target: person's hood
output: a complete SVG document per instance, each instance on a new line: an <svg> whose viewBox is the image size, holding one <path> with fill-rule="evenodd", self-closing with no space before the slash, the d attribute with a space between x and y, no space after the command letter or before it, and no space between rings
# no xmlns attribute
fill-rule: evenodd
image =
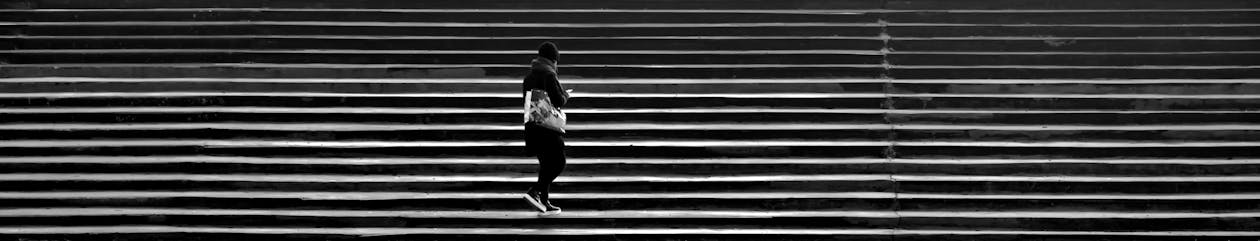
<svg viewBox="0 0 1260 241"><path fill-rule="evenodd" d="M531 64L531 69L534 71L543 71L554 75L558 73L556 62L548 59L539 57L534 59Z"/></svg>

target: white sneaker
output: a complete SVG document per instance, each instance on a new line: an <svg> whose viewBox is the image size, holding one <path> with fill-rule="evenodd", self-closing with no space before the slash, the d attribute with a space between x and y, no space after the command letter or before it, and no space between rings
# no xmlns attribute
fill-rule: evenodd
<svg viewBox="0 0 1260 241"><path fill-rule="evenodd" d="M540 212L545 212L547 211L545 206L541 203L540 198L535 194L527 193L522 197L533 206Z"/></svg>

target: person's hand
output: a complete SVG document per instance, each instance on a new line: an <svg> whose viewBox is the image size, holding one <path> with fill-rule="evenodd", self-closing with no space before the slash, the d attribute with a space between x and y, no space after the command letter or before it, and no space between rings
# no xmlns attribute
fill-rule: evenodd
<svg viewBox="0 0 1260 241"><path fill-rule="evenodd" d="M573 92L574 89L566 89L565 91L566 93L570 93Z"/></svg>

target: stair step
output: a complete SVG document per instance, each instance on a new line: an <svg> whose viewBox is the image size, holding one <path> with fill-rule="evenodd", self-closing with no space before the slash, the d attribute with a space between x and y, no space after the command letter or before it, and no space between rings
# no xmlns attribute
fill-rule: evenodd
<svg viewBox="0 0 1260 241"><path fill-rule="evenodd" d="M1124 96L1132 94L1145 95L1163 95L1172 98L1182 95L1251 95L1260 93L1260 82L1246 79L1234 80L1210 80L1188 79L1186 80L1103 80L1091 81L1057 80L1031 81L975 80L941 81L897 80L892 81L891 93L902 94L958 94L962 95L973 94L1048 94L1081 97L1092 95L1099 97L1109 94Z"/></svg>
<svg viewBox="0 0 1260 241"><path fill-rule="evenodd" d="M1260 108L1260 95L1250 94L1074 94L904 93L887 94L877 93L598 93L574 92L568 108L687 108L743 106L767 106L809 108L858 108L888 105L897 109L926 109L935 108L958 109L970 108L981 109L1036 109L1154 110L1183 109L1206 110L1248 110ZM521 105L521 93L341 93L295 92L54 92L50 93L0 93L0 104L13 107L36 106L86 107L91 106L262 106L317 107L341 106L352 107L475 107L502 108Z"/></svg>
<svg viewBox="0 0 1260 241"><path fill-rule="evenodd" d="M233 191L269 191L280 190L303 191L409 191L440 192L463 191L498 192L520 192L536 181L536 176L527 174L460 176L442 175L436 176L402 175L392 174L380 175L278 174L118 174L96 173L19 173L15 174L0 174L0 183L5 183L2 188L7 191L134 190ZM727 176L699 175L675 176L577 176L567 175L559 178L553 188L570 192L606 192L613 189L622 192L654 192L663 193L686 192L707 192L717 190L738 190L752 192L776 192L787 190L798 192L865 192L890 190L892 182L888 175L866 174L831 174L827 175L749 175Z"/></svg>
<svg viewBox="0 0 1260 241"><path fill-rule="evenodd" d="M1256 141L1260 126L1239 124L1231 125L1170 125L1116 126L1082 125L1074 126L1034 125L991 125L877 124L824 124L772 123L739 124L637 123L574 123L566 127L568 137L579 139L613 138L630 139L677 138L690 139L826 139L839 136L853 138L886 139L894 132L902 140L966 139L988 141L1111 140L1115 141L1162 140L1206 140ZM45 124L0 124L0 139L34 139L153 138L236 138L255 139L298 138L315 141L344 140L375 140L398 141L407 140L436 141L524 139L522 125L511 123L493 125L397 124L314 123L229 123L169 123L103 124L81 123Z"/></svg>
<svg viewBox="0 0 1260 241"><path fill-rule="evenodd" d="M1081 39L1069 37L1045 37L1041 39L1019 40L984 39L975 40L967 39L924 39L904 40L894 37L888 44L888 48L903 51L1077 51L1088 52L1093 51L1104 52L1108 51L1133 52L1164 52L1170 49L1181 51L1251 51L1260 50L1257 46L1260 39L1226 38L1168 39L1155 39L1136 37L1121 39Z"/></svg>
<svg viewBox="0 0 1260 241"><path fill-rule="evenodd" d="M1015 238L1041 238L1061 240L1095 240L1099 239L1141 237L1145 239L1170 240L1190 238L1222 238L1260 235L1256 232L1242 231L1049 231L1045 230L933 229L730 229L699 228L695 229L649 229L627 228L569 229L482 228L340 228L331 227L309 228L276 228L272 227L206 226L110 225L106 226L57 227L53 226L31 226L13 229L0 229L0 233L30 237L47 237L70 238L77 240L158 239L173 239L194 237L213 238L224 238L226 234L236 238L263 239L308 239L312 238L331 239L374 237L384 236L401 238L426 239L530 240L650 240L664 238L711 238L777 240L834 240L838 238L873 240L933 240L960 237L977 240L1007 240Z"/></svg>
<svg viewBox="0 0 1260 241"><path fill-rule="evenodd" d="M277 140L160 140L125 139L125 140L11 140L0 142L0 149L8 153L21 153L25 155L78 155L92 153L103 155L152 155L175 154L232 155L305 156L377 156L488 155L511 156L523 155L523 141L414 141L402 142L380 141L311 141L299 139ZM644 141L613 139L599 140L569 139L566 143L570 150L567 154L571 157L614 157L621 156L644 157L773 157L793 156L806 157L873 157L883 155L887 142L860 140L692 140L650 140ZM1248 144L1234 143L1243 146Z"/></svg>
<svg viewBox="0 0 1260 241"><path fill-rule="evenodd" d="M840 208L844 210L889 210L895 197L902 210L911 211L956 210L979 210L996 207L1011 211L1156 211L1196 211L1208 204L1219 210L1240 211L1255 210L1254 202L1260 198L1253 194L1175 194L1057 195L1023 194L1017 195L860 192L851 193L735 192L713 193L554 193L550 196L571 210L604 210L610 207L623 209L684 210L700 208L708 210L733 210L802 211ZM184 207L222 209L251 208L315 208L335 210L443 210L447 211L468 210L513 210L521 208L521 193L430 193L408 192L301 192L245 191L88 191L84 192L0 192L0 197L8 208L103 207L123 208L130 207Z"/></svg>
<svg viewBox="0 0 1260 241"><path fill-rule="evenodd" d="M554 36L730 36L748 35L759 36L855 36L876 37L882 32L877 23L744 23L663 23L641 24L603 24L501 23L422 23L388 22L262 22L221 22L0 22L6 33L19 33L23 35L70 35L74 36L89 35L316 35L403 36L535 36L541 32ZM525 46L534 47L537 43Z"/></svg>
<svg viewBox="0 0 1260 241"><path fill-rule="evenodd" d="M104 8L273 8L345 8L349 9L364 8L387 9L467 9L470 5L480 9L762 9L790 10L801 9L874 9L880 6L879 2L870 0L838 2L819 0L795 0L780 2L772 6L765 6L763 1L745 0L725 1L720 4L704 1L671 2L666 3L656 0L646 0L607 2L592 2L577 0L566 0L532 3L495 0L460 1L450 0L440 0L421 3L405 1L379 0L348 2L327 2L313 3L305 1L269 1L265 2L234 0L209 3L186 1L120 1L114 0L88 3L70 2L59 0L39 0L16 4L16 8L72 8L81 9Z"/></svg>
<svg viewBox="0 0 1260 241"><path fill-rule="evenodd" d="M1120 10L1139 9L1186 9L1245 8L1254 7L1253 3L1242 0L1210 0L1192 3L1180 1L1160 0L1154 1L1132 0L1115 0L1102 2L1083 0L1057 1L1024 0L1004 1L1000 3L988 4L984 1L971 0L967 1L939 0L892 0L887 3L886 7L892 9L914 9L919 10L938 9L942 10L955 9L986 9L1001 10L1022 9L1061 9L1065 10L1080 9L1116 9Z"/></svg>
<svg viewBox="0 0 1260 241"><path fill-rule="evenodd" d="M1260 113L1249 111L1223 110L1027 110L1005 109L929 109L907 110L865 109L767 108L676 108L604 109L574 108L564 110L576 122L601 122L652 121L675 122L699 121L720 122L781 122L788 120L807 122L833 122L839 120L855 123L885 123L962 124L1000 124L1035 125L1048 123L1112 125L1127 124L1135 125L1166 124L1228 124L1251 123L1245 120L1260 118ZM454 123L516 123L522 119L518 108L396 108L374 107L322 107L312 108L236 106L198 106L194 107L68 107L46 108L0 108L0 122L11 123L69 123L90 122L113 123L162 122L308 122L315 120L330 122Z"/></svg>
<svg viewBox="0 0 1260 241"><path fill-rule="evenodd" d="M49 77L53 76L70 77L158 77L277 78L483 78L488 76L507 77L522 77L528 69L524 64L500 65L426 65L376 64L244 64L222 63L200 63L196 64L16 64L6 65L8 77ZM884 69L884 65L866 64L771 65L767 64L742 64L738 65L571 65L564 67L562 77L608 78L650 78L655 77L678 78L819 78L823 77L872 78L879 76ZM1233 71L1252 71L1245 67ZM1244 74L1232 78L1245 78Z"/></svg>
<svg viewBox="0 0 1260 241"><path fill-rule="evenodd" d="M987 36L998 37L1021 36L1094 37L1128 37L1151 36L1156 37L1179 36L1260 36L1260 30L1255 27L1222 25L1209 27L1205 26L1194 27L1186 26L1163 26L1159 25L1149 26L1136 25L1120 26L1084 26L1062 25L1032 25L1011 24L995 26L969 25L935 26L918 26L914 25L888 26L886 34L895 37L966 37Z"/></svg>
<svg viewBox="0 0 1260 241"><path fill-rule="evenodd" d="M972 158L955 156L936 159L898 159L838 158L834 159L801 158L764 159L750 158L699 159L693 158L670 159L648 158L611 160L583 158L570 159L565 174L598 176L603 175L633 175L647 173L663 175L698 175L718 173L732 175L795 174L884 174L894 172L902 174L984 175L994 173L1033 175L1131 175L1135 173L1154 176L1165 175L1217 175L1234 176L1260 173L1260 168L1254 159L1237 160L1168 158L1164 159L1144 159L1129 161L1106 159L1036 159L1018 156L995 160L981 158L952 160L944 158ZM142 161L155 156L115 156L110 158L129 161L113 161L101 158L52 156L48 157L0 157L1 173L181 173L204 174L231 173L306 174L385 174L440 175L452 173L477 174L505 174L527 175L537 172L537 161L513 156L505 157L501 160L462 159L450 160L446 157L433 159L415 158L291 158L229 157L192 159L164 156L156 157L176 159L169 161ZM65 161L46 158L81 159ZM342 163L329 163L338 160L347 160Z"/></svg>
<svg viewBox="0 0 1260 241"><path fill-rule="evenodd" d="M105 50L78 49L61 51L22 50L18 53L6 54L0 49L0 58L12 64L98 63L202 63L206 62L227 63L317 63L342 64L521 64L536 56L536 53L521 53L503 54L491 52L486 54L458 53L454 50L438 54L432 54L427 51L392 51L351 50L331 51L286 50L221 50L189 51L181 49L125 50ZM883 60L880 55L840 54L836 52L855 52L859 51L796 50L782 51L777 50L759 51L698 52L693 54L686 51L608 51L616 54L590 54L566 51L564 61L589 65L611 65L634 64L642 65L695 64L878 64ZM176 44L187 45L181 42Z"/></svg>
<svg viewBox="0 0 1260 241"><path fill-rule="evenodd" d="M1180 109L1209 110L1238 110L1242 111L1258 109L1260 102L1259 95L1172 95L1150 94L1046 94L1012 94L1008 95L996 94L891 94L893 109L965 109L969 108L980 109L990 108L999 109L1085 109L1108 110L1157 110Z"/></svg>
<svg viewBox="0 0 1260 241"><path fill-rule="evenodd" d="M522 83L521 78L505 79L225 79L211 78L207 79L189 78L166 79L100 78L55 78L20 78L0 79L0 88L7 93L50 92L75 92L87 90L98 92L160 92L164 91L223 92L303 92L358 93L457 93L516 92ZM561 80L566 87L588 93L708 93L866 93L883 92L887 80L873 79L567 79ZM1231 86L1246 86L1251 83L1234 81L1230 83L1201 83L1198 85Z"/></svg>
<svg viewBox="0 0 1260 241"><path fill-rule="evenodd" d="M1260 80L1252 79L822 79L583 79L566 79L562 80L565 86L589 93L608 93L631 92L656 93L865 93L884 92L884 84L892 84L892 93L899 94L928 93L953 94L1154 94L1177 95L1243 95L1260 93ZM75 92L89 90L95 92L159 92L163 91L294 92L362 93L469 92L475 93L515 91L522 81L516 78L504 79L262 79L240 78L110 78L47 77L43 78L14 78L0 79L0 86L8 93L51 92Z"/></svg>
<svg viewBox="0 0 1260 241"><path fill-rule="evenodd" d="M1061 54L1047 53L1043 55L1014 54L1008 55L998 52L994 52L990 54L975 54L971 52L941 52L916 54L895 52L888 55L889 63L899 65L949 65L953 64L998 65L1008 64L1023 65L1042 65L1065 64L1084 66L1132 66L1155 65L1184 65L1190 63L1197 65L1230 65L1237 64L1260 65L1260 54L1250 53L1224 53L1194 54L1171 53L1129 54L1108 55L1104 54L1073 54L1067 53Z"/></svg>
<svg viewBox="0 0 1260 241"><path fill-rule="evenodd" d="M34 42L37 38L24 37L9 40L19 49L33 49L92 48L96 46L106 49L158 49L165 48L194 49L271 49L275 50L330 49L399 50L495 51L524 50L534 49L541 41L556 41L566 51L582 51L637 50L660 51L672 50L683 51L760 50L859 50L876 51L883 46L883 40L876 38L835 37L821 36L723 36L701 37L675 36L644 37L574 37L540 36L536 34L522 37L491 37L427 35L421 36L397 37L381 36L374 38L363 36L344 38L337 36L323 36L319 38L306 38L262 36L232 36L235 38L210 38L184 42L172 42L171 36L154 36L160 38L144 38L133 36L120 40L111 36L98 36L92 39L64 39L57 41L44 41ZM1227 46L1215 49L1247 48L1239 45ZM1207 43L1223 44L1231 42L1216 41ZM242 40L250 37L262 37L256 39ZM57 38L51 35L40 38Z"/></svg>
<svg viewBox="0 0 1260 241"><path fill-rule="evenodd" d="M665 193L708 192L730 190L749 192L863 192L1010 194L1017 193L1089 194L1207 194L1252 193L1260 192L1259 180L1256 175L1226 176L986 176L962 175L816 174L811 175L669 176L561 176L552 189L575 193L594 192L650 192ZM525 174L468 176L374 175L246 174L143 174L77 173L18 173L0 175L3 191L114 191L118 190L245 191L392 191L457 192L471 191L482 192L521 192L536 180L536 176Z"/></svg>
<svg viewBox="0 0 1260 241"><path fill-rule="evenodd" d="M7 21L167 21L175 20L200 21L262 20L273 21L303 21L337 19L344 21L452 22L504 22L535 23L552 22L559 23L580 22L603 23L627 22L648 23L693 22L815 22L875 22L879 16L901 22L976 23L1025 23L1048 24L1098 23L1160 24L1193 23L1246 23L1255 21L1248 14L1255 13L1254 9L1122 9L1084 11L1076 10L1000 10L978 11L974 10L926 11L862 9L840 10L777 10L757 9L735 10L709 9L700 10L672 9L647 10L643 9L594 9L574 10L552 9L302 9L267 8L161 8L157 9L5 9L0 11L6 13L0 20Z"/></svg>
<svg viewBox="0 0 1260 241"><path fill-rule="evenodd" d="M1077 79L1081 78L1112 79L1193 78L1231 78L1248 79L1260 78L1260 66L1243 65L1235 66L1194 66L1180 65L1158 66L1153 65L1131 66L1079 66L1057 65L967 65L962 66L954 65L892 65L889 70L889 76L894 78L921 79L933 78L942 79L972 79L983 78L998 79L1021 78Z"/></svg>
<svg viewBox="0 0 1260 241"><path fill-rule="evenodd" d="M886 13L883 17L893 22L995 24L1199 24L1222 23L1253 23L1257 21L1253 16L1256 9L1137 9L1133 8L1117 9L1077 10L1055 10L1046 8L1042 10L1023 10L1007 9L979 10L961 10L957 9L943 10L927 10L892 12ZM1150 7L1163 7L1164 3L1158 4L1143 4ZM975 4L967 7L986 6L988 5Z"/></svg>
<svg viewBox="0 0 1260 241"><path fill-rule="evenodd" d="M839 222L862 228L886 228L900 220L900 225L908 228L937 227L962 228L990 225L995 228L1057 230L1090 230L1105 231L1107 227L1124 227L1128 230L1158 230L1166 225L1182 225L1182 230L1223 231L1252 231L1256 227L1247 221L1260 215L1253 212L1212 213L1176 212L1091 212L1071 211L1049 212L926 211L817 211L801 212L779 211L679 211L645 210L569 211L561 215L540 218L536 211L376 211L224 209L157 209L135 208L58 208L54 209L13 209L0 211L0 215L11 222L26 222L39 226L71 222L83 225L104 225L105 219L114 218L112 225L230 225L232 220L248 219L247 225L274 226L283 223L308 224L323 219L339 220L352 227L407 227L404 222L427 222L426 227L461 228L479 227L488 228L510 225L520 228L694 228L717 226L751 228L821 228L834 224L821 222Z"/></svg>
<svg viewBox="0 0 1260 241"><path fill-rule="evenodd" d="M405 93L383 94L353 93L239 92L234 93L214 92L138 92L134 93L104 92L26 93L0 94L0 105L16 107L30 106L49 107L124 106L271 106L304 107L462 107L502 108L522 106L523 93ZM571 96L571 104L566 104L565 108L688 108L754 106L834 108L851 108L878 107L885 99L884 94L874 93L833 94L829 93L717 93L711 94L685 93L586 93L574 92Z"/></svg>
<svg viewBox="0 0 1260 241"><path fill-rule="evenodd" d="M27 10L0 10L7 16L0 17L0 21L29 22L72 22L153 21L321 21L332 19L348 22L451 22L474 23L745 23L774 22L877 22L878 15L872 12L847 11L791 10L768 11L764 10L730 11L682 10L616 10L612 9L581 11L518 9L492 10L488 9L294 9L272 8L193 8L165 9L49 9ZM1218 13L1204 17L1224 16ZM532 14L542 12L547 14Z"/></svg>

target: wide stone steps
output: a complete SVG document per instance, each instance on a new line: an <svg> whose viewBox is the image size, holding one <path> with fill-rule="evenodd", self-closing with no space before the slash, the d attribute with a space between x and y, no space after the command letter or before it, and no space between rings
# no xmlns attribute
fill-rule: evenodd
<svg viewBox="0 0 1260 241"><path fill-rule="evenodd" d="M461 9L473 6L483 9L703 9L707 10L746 9L814 9L819 10L842 9L874 9L913 10L972 9L982 10L1001 9L1099 10L1129 10L1137 6L1143 6L1137 9L1210 9L1259 8L1252 2L1241 0L1210 0L1191 2L1172 0L1145 1L1139 0L1119 0L1104 2L1081 0L1060 1L1026 0L1005 1L991 4L979 4L975 1L917 0L900 0L882 1L870 0L837 2L822 0L795 0L779 2L767 6L763 1L751 0L719 1L698 1L676 2L657 0L640 0L609 2L590 2L578 0L563 0L533 3L528 3L500 0L440 0L421 3L391 0L375 0L348 2L322 2L316 3L288 0L254 1L238 0L207 2L179 1L142 1L114 0L85 3L66 0L6 0L5 6L18 9L41 8L47 9L64 8L87 9L132 8L341 8L349 9L364 8L389 9Z"/></svg>
<svg viewBox="0 0 1260 241"><path fill-rule="evenodd" d="M1260 198L1253 194L1117 194L1037 195L906 193L876 192L822 192L812 193L766 192L672 193L628 193L594 192L590 193L553 193L557 199L566 199L567 207L588 210L599 210L609 206L618 206L633 210L682 210L697 209L720 210L790 210L783 207L793 207L805 210L820 208L843 208L838 210L887 210L892 209L894 198L902 210L979 210L997 206L1013 210L1036 211L1131 211L1135 210L1194 211L1207 202L1223 210L1251 210L1255 208L1254 202ZM280 209L297 207L312 208L318 207L339 210L504 210L519 210L519 193L428 193L394 192L246 191L43 191L39 192L2 192L0 196L8 208L68 208L90 206L149 208L193 207L211 209ZM1109 203L1103 206L1099 202L1105 200ZM135 199L148 200L139 204Z"/></svg>
<svg viewBox="0 0 1260 241"><path fill-rule="evenodd" d="M568 126L568 136L580 139L617 138L622 139L724 139L767 140L801 138L805 139L840 137L860 139L883 139L894 132L901 140L937 140L966 139L992 141L1069 141L1085 139L1116 141L1147 141L1209 140L1244 141L1260 140L1255 134L1260 131L1260 125L1246 124L1157 125L1131 126L1101 125L976 125L840 123L829 124L815 123L744 123L740 124L720 123L587 123ZM438 141L523 139L524 134L519 125L511 124L455 125L439 124L287 123L258 123L220 122L216 123L141 123L119 124L75 123L40 124L0 124L0 139L10 140L31 139L138 138L208 138L280 139L300 137L304 140L332 141L337 140Z"/></svg>
<svg viewBox="0 0 1260 241"><path fill-rule="evenodd" d="M805 9L739 9L735 10L651 9L453 9L334 9L302 8L186 8L114 9L0 9L7 14L0 21L27 22L79 22L154 21L319 21L331 19L347 22L394 22L527 23L661 23L692 22L724 23L757 22L871 22L883 17L896 19L908 23L1007 24L1198 24L1251 23L1255 20L1250 14L1257 9L1123 9L1084 11L1078 10L946 10L942 11L920 10L841 9L833 10ZM524 14L520 13L547 13L543 14Z"/></svg>
<svg viewBox="0 0 1260 241"><path fill-rule="evenodd" d="M90 63L200 63L209 61L215 63L238 63L245 62L270 63L389 64L494 64L519 65L521 59L529 59L531 53L523 51L467 51L451 50L429 51L387 50L253 50L231 49L129 49L123 50L101 49L63 49L59 50L0 50L0 54L11 64ZM952 52L926 51L902 51L887 56L888 61L908 64L931 65L948 65L962 63L981 65L1007 65L1011 64L1038 65L1069 64L1065 66L1139 66L1150 65L1173 66L1189 62L1215 66L1226 66L1244 64L1255 64L1260 51L1220 52L1131 52L1109 53L1083 52ZM722 64L732 65L747 64L813 65L834 63L843 64L879 64L886 57L877 51L853 50L769 50L728 51L593 50L566 52L565 60L580 63L614 65L628 64L645 65Z"/></svg>
<svg viewBox="0 0 1260 241"><path fill-rule="evenodd" d="M1260 5L1244 0L1026 0L990 1L958 0L621 1L391 0L338 1L0 0L0 145L0 239L100 240L137 239L602 240L1107 240L1235 240L1260 234L1260 86L1256 55L1260 54ZM535 177L536 159L523 156L519 84L538 43L547 39L561 44L560 79L575 92L569 106L568 164L553 195L565 214L539 217L519 197Z"/></svg>

